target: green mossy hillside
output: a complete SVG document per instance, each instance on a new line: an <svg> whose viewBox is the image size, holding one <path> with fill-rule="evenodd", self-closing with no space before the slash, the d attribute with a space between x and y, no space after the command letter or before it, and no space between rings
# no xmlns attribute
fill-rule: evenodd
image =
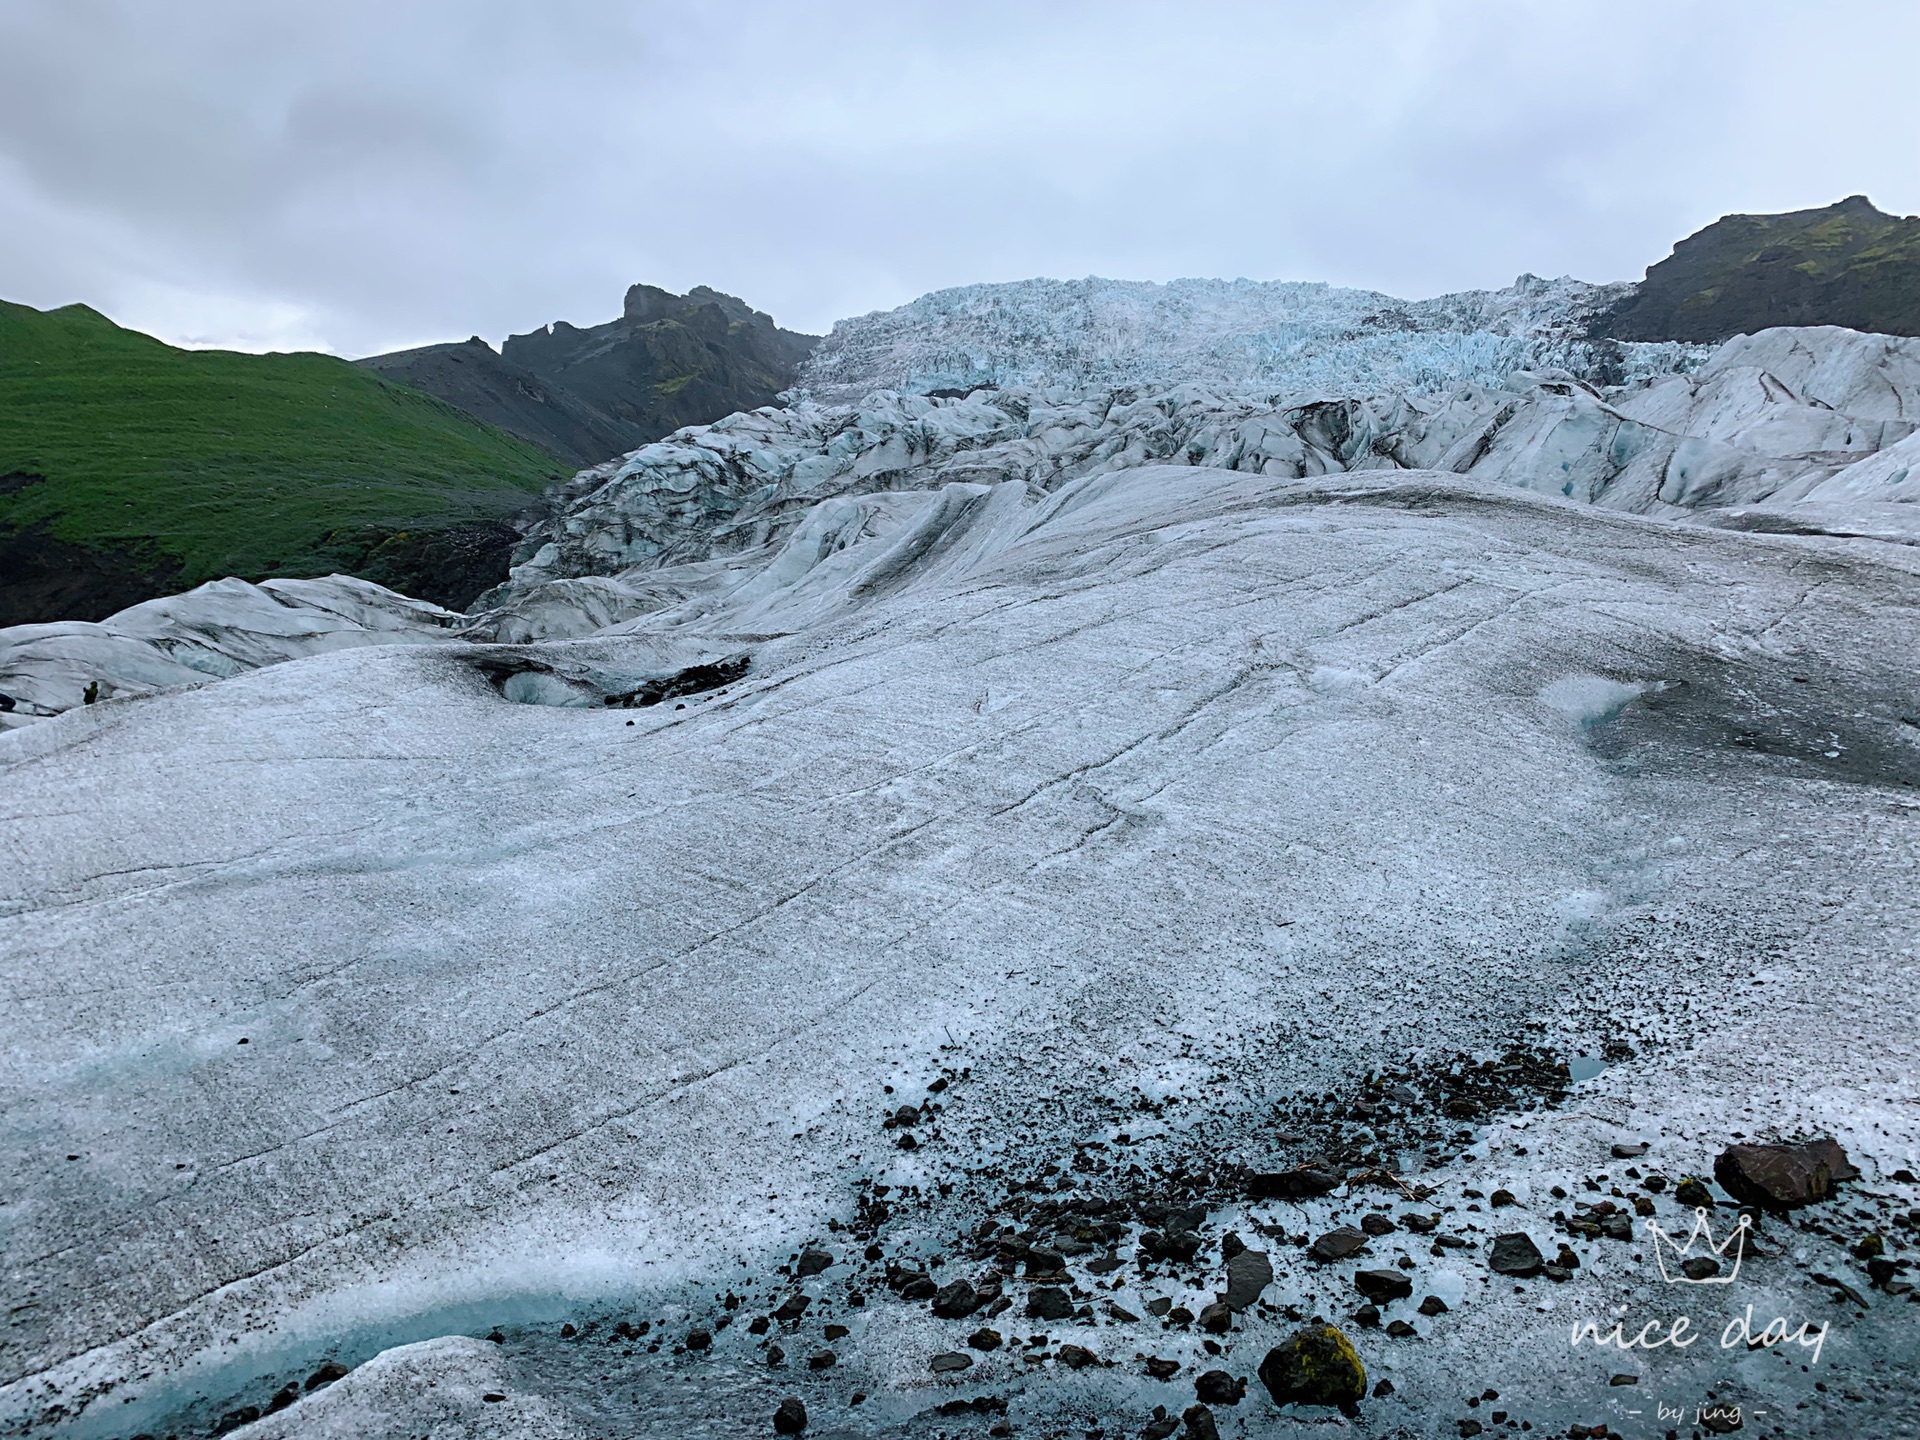
<svg viewBox="0 0 1920 1440"><path fill-rule="evenodd" d="M385 381L363 367L316 353L258 355L182 350L120 327L80 304L46 312L0 301L0 540L14 561L0 571L0 622L87 616L37 614L35 571L95 565L150 576L153 593L228 575L252 579L383 568L370 558L452 530L497 529L569 469L554 458L423 393ZM406 578L387 563L383 584Z"/></svg>
<svg viewBox="0 0 1920 1440"><path fill-rule="evenodd" d="M1868 332L1920 336L1920 219L1880 213L1865 197L1855 196L1823 208L1777 215L1729 215L1676 244L1672 256L1650 267L1638 290L1596 321L1594 334L1618 339L1710 343L1776 326L1837 325Z"/></svg>

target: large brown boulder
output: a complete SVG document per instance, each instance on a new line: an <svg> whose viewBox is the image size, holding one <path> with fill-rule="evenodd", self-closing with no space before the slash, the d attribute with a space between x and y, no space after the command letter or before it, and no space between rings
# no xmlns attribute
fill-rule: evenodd
<svg viewBox="0 0 1920 1440"><path fill-rule="evenodd" d="M1777 1213L1828 1199L1837 1180L1857 1178L1859 1173L1848 1161L1844 1149L1828 1137L1803 1143L1772 1145L1737 1144L1728 1147L1714 1162L1715 1180L1740 1204L1752 1205Z"/></svg>

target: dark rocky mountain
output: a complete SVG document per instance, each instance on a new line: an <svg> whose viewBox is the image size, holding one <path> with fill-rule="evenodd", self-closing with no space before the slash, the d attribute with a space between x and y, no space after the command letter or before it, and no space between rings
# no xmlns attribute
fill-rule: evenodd
<svg viewBox="0 0 1920 1440"><path fill-rule="evenodd" d="M1863 196L1853 196L1828 207L1771 215L1729 215L1677 243L1671 256L1649 268L1638 289L1595 319L1594 337L1642 341L1669 340L1710 343L1776 326L1838 325L1860 331L1920 336L1920 218L1883 214Z"/></svg>
<svg viewBox="0 0 1920 1440"><path fill-rule="evenodd" d="M441 344L373 357L359 362L390 380L421 390L476 418L484 419L569 464L583 466L630 448L627 429L599 411L505 359L477 335L465 342Z"/></svg>
<svg viewBox="0 0 1920 1440"><path fill-rule="evenodd" d="M738 299L701 286L682 296L639 283L628 290L620 318L584 329L563 321L508 339L498 355L477 339L372 357L359 362L389 378L413 386L580 467L649 443L684 425L702 423L775 402L819 338L786 331Z"/></svg>

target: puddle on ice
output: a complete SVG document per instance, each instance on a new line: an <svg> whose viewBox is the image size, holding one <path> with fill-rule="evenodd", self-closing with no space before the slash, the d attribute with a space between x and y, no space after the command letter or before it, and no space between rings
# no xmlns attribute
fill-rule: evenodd
<svg viewBox="0 0 1920 1440"><path fill-rule="evenodd" d="M1601 1058L1580 1054L1568 1058L1567 1062L1572 1080L1576 1084L1596 1077L1611 1065L1611 1061Z"/></svg>

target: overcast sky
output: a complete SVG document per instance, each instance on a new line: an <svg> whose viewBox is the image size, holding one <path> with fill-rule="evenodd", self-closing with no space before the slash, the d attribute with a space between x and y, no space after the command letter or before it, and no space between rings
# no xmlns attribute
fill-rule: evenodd
<svg viewBox="0 0 1920 1440"><path fill-rule="evenodd" d="M1911 0L1697 3L1686 0L1338 0L1149 4L974 0L673 4L580 0L0 0L0 296L44 307L79 300L173 342L348 353L612 317L627 283L719 287L806 331L948 285L1032 276L1319 278L1415 298L1537 274L1634 279L1683 235L1727 212L1806 208L1860 192L1897 214L1920 211L1920 5Z"/></svg>

